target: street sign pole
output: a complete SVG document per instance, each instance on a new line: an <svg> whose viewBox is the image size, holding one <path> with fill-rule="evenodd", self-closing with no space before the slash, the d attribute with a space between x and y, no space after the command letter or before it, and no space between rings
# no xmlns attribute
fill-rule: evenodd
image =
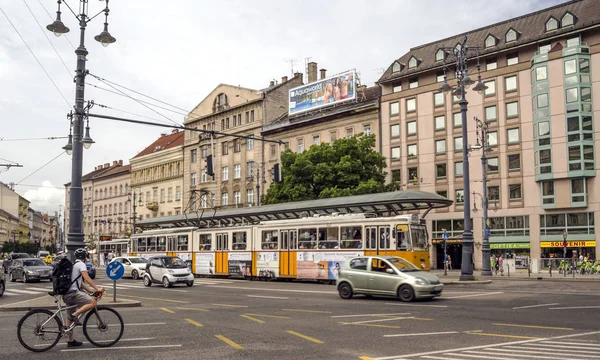
<svg viewBox="0 0 600 360"><path fill-rule="evenodd" d="M106 270L107 277L113 281L113 302L117 303L116 302L116 286L117 280L119 280L123 277L124 273L124 267L122 263L115 261L113 261L107 265Z"/></svg>

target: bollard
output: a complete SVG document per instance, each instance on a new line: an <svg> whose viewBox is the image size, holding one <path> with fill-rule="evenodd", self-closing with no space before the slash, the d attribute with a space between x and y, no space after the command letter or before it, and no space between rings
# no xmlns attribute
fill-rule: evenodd
<svg viewBox="0 0 600 360"><path fill-rule="evenodd" d="M510 277L510 266L511 265L507 264L507 269L508 277Z"/></svg>
<svg viewBox="0 0 600 360"><path fill-rule="evenodd" d="M549 269L549 276L552 277L552 264L550 264Z"/></svg>
<svg viewBox="0 0 600 360"><path fill-rule="evenodd" d="M529 262L527 266L528 272L528 277L530 277L531 273L530 265Z"/></svg>

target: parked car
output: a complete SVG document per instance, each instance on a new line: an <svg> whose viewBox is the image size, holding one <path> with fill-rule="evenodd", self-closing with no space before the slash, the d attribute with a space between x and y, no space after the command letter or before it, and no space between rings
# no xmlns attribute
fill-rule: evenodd
<svg viewBox="0 0 600 360"><path fill-rule="evenodd" d="M32 257L28 254L24 253L10 253L4 260L2 264L4 273L8 273L8 270L12 264L13 260L18 259L30 258Z"/></svg>
<svg viewBox="0 0 600 360"><path fill-rule="evenodd" d="M163 285L166 288L170 287L175 284L185 284L189 287L193 286L194 281L194 277L185 262L181 258L174 256L158 256L154 257L150 257L147 261L146 270L143 276L144 284L146 286L150 286L154 283L158 283Z"/></svg>
<svg viewBox="0 0 600 360"><path fill-rule="evenodd" d="M43 260L46 264L51 265L55 257L54 255L48 255L44 257Z"/></svg>
<svg viewBox="0 0 600 360"><path fill-rule="evenodd" d="M5 276L4 272L0 272L0 297L2 297L4 293L6 284L5 283Z"/></svg>
<svg viewBox="0 0 600 360"><path fill-rule="evenodd" d="M340 297L344 299L350 299L356 294L371 295L396 296L403 301L410 301L423 298L432 298L440 296L444 287L437 276L421 270L409 262L401 258L392 256L363 256L350 259L344 263L336 283Z"/></svg>
<svg viewBox="0 0 600 360"><path fill-rule="evenodd" d="M146 259L139 257L117 257L110 262L119 262L123 264L125 270L123 276L130 277L135 280L142 278L145 272L147 263Z"/></svg>
<svg viewBox="0 0 600 360"><path fill-rule="evenodd" d="M42 259L36 258L25 258L23 259L15 259L9 269L9 278L12 283L18 280L25 282L32 281L51 280L52 267L46 264Z"/></svg>

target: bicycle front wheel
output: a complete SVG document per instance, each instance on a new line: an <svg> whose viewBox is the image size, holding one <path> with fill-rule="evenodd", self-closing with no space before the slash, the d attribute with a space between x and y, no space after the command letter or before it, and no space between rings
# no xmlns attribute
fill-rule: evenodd
<svg viewBox="0 0 600 360"><path fill-rule="evenodd" d="M37 309L29 311L19 322L17 329L18 339L22 346L33 352L44 352L54 347L59 341L62 335L62 323L58 317L51 318L54 315L51 311L42 309Z"/></svg>
<svg viewBox="0 0 600 360"><path fill-rule="evenodd" d="M87 314L83 323L83 332L88 341L93 345L99 347L108 347L112 346L118 342L122 336L124 331L124 324L121 315L114 309L107 307L96 307Z"/></svg>

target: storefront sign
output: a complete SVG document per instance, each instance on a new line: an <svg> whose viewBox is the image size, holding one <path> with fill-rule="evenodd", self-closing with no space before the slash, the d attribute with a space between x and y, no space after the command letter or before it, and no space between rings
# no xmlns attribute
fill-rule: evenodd
<svg viewBox="0 0 600 360"><path fill-rule="evenodd" d="M447 244L462 244L462 239L449 239L445 242L447 242ZM433 239L432 242L434 244L443 244L444 242L444 240L442 239Z"/></svg>
<svg viewBox="0 0 600 360"><path fill-rule="evenodd" d="M530 247L530 243L490 243L490 248L493 249L529 249Z"/></svg>
<svg viewBox="0 0 600 360"><path fill-rule="evenodd" d="M520 269L527 269L529 261L529 257L525 256L515 256L515 268Z"/></svg>
<svg viewBox="0 0 600 360"><path fill-rule="evenodd" d="M596 245L596 241L568 241L567 243L567 247L595 247ZM563 241L552 241L550 242L540 242L540 247L543 248L561 248L564 246Z"/></svg>

